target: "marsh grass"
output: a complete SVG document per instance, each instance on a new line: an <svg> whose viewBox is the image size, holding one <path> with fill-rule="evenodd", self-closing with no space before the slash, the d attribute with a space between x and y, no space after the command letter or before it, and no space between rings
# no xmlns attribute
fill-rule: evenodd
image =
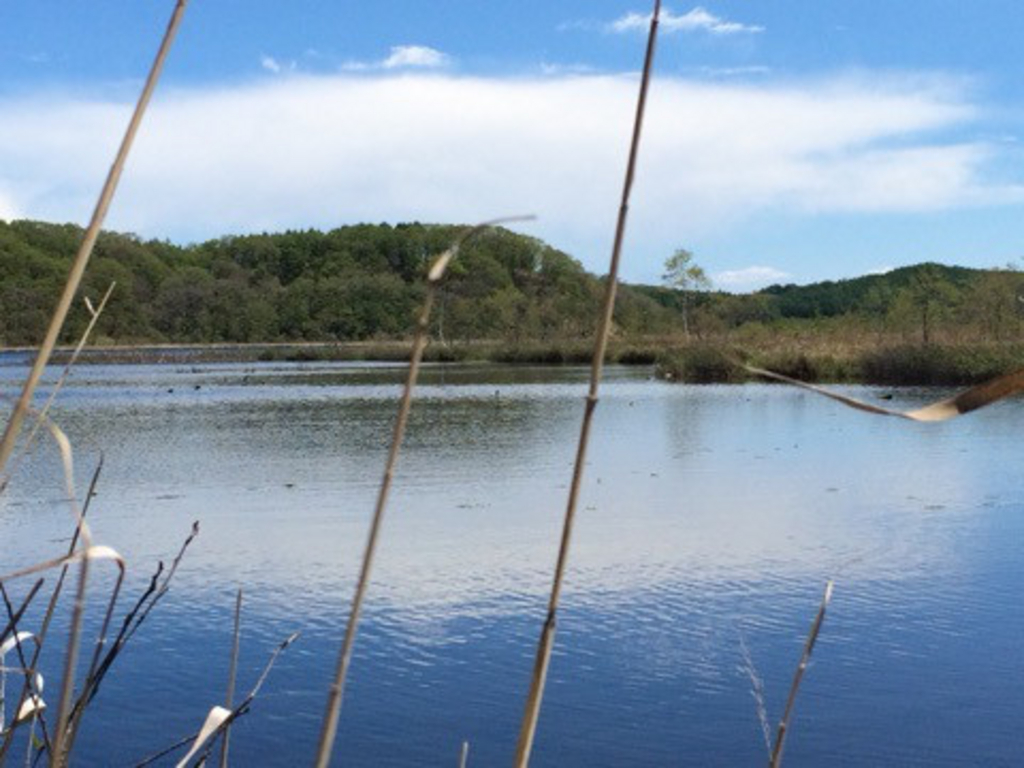
<svg viewBox="0 0 1024 768"><path fill-rule="evenodd" d="M977 384L1012 372L1024 367L1024 345L1016 344L947 345L943 344L901 344L890 346L858 346L766 344L750 346L709 343L696 343L663 349L657 356L657 372L662 378L687 383L741 383L759 378L743 368L743 363L808 383L849 383L894 386L959 386Z"/></svg>

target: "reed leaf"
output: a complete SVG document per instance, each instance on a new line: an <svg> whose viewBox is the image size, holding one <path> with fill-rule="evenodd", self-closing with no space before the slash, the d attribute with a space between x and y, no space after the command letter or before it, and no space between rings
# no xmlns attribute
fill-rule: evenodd
<svg viewBox="0 0 1024 768"><path fill-rule="evenodd" d="M921 422L942 422L984 407L1024 391L1024 370L1013 372L965 390L951 397L940 400L918 409L903 411L881 407L831 390L827 388L802 381L768 370L739 363L747 371L756 375L800 387L837 401L851 408L874 414Z"/></svg>
<svg viewBox="0 0 1024 768"><path fill-rule="evenodd" d="M592 358L590 384L584 412L562 532L546 616L539 642L514 760L516 768L525 768L529 762L550 662L557 622L557 614L573 530L593 415L597 405L604 358L611 329L616 295L619 265L638 153L648 88L651 77L661 6L660 0L655 0L651 19L630 147L610 262L605 294Z"/></svg>
<svg viewBox="0 0 1024 768"><path fill-rule="evenodd" d="M190 749L180 761L176 764L176 768L185 768L189 761L219 730L231 717L232 711L219 705L215 705L210 710Z"/></svg>
<svg viewBox="0 0 1024 768"><path fill-rule="evenodd" d="M168 748L135 764L135 768L141 768L164 756L175 749L193 740L193 747L177 764L176 768L184 768L188 761L203 749L196 764L201 765L205 763L215 742L215 738L224 732L234 720L247 713L280 655L286 649L300 636L300 632L295 632L279 644L272 653L256 683L240 704L231 710L216 704L209 712L202 728L197 734L185 738Z"/></svg>
<svg viewBox="0 0 1024 768"><path fill-rule="evenodd" d="M16 570L0 576L0 580L5 582L18 578L39 573L52 568L79 563L86 559L95 560L113 560L123 566L124 560L117 551L110 547L102 545L97 545L84 549L80 549L69 555L58 557Z"/></svg>
<svg viewBox="0 0 1024 768"><path fill-rule="evenodd" d="M0 644L0 732L4 731L6 724L6 710L7 706L6 691L6 676L10 668L6 666L6 656L8 652L17 649L20 657L22 653L22 642L37 639L31 632L15 630L12 635ZM37 675L38 681L37 688L42 689L42 677ZM22 659L22 667L17 669L23 672L27 671ZM16 715L15 722L19 719Z"/></svg>

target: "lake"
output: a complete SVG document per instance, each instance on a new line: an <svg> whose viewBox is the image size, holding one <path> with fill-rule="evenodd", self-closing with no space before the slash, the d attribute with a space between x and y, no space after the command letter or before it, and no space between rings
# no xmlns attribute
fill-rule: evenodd
<svg viewBox="0 0 1024 768"><path fill-rule="evenodd" d="M1024 607L1024 512L1020 455L1024 404L1012 400L942 425L870 417L804 391L776 385L684 386L655 381L647 368L608 369L598 408L533 764L552 766L758 765L768 762L746 659L763 679L769 718L776 723L825 581L836 579L833 601L798 701L786 751L786 765L1018 766L1024 742ZM231 647L235 590L245 589L238 691L251 687L274 646L295 630L303 634L280 658L251 712L232 730L232 764L285 766L310 764L391 433L404 367L378 364L267 364L81 366L62 394L53 415L75 445L78 486L83 490L102 449L106 463L90 515L94 537L128 558L124 611L145 586L158 559L171 560L195 519L202 527L169 592L121 656L86 718L77 758L80 765L126 766L196 730L210 707L223 701ZM341 717L334 764L350 766L456 765L462 740L469 740L471 767L511 763L554 564L588 376L586 369L457 365L425 368L395 482ZM20 469L0 504L3 570L61 553L71 528L55 449L45 443ZM941 391L889 389L896 407L923 404ZM10 358L0 365L1 391L10 394L27 369ZM109 569L97 564L90 618L98 622ZM62 656L55 644L43 669L55 698ZM870 399L884 390L849 386L843 390ZM8 585L16 599L30 586L21 581Z"/></svg>

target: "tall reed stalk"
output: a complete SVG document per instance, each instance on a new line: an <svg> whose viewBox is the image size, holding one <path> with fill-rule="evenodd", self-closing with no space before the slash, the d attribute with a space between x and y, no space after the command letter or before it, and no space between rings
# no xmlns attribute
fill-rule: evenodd
<svg viewBox="0 0 1024 768"><path fill-rule="evenodd" d="M34 652L26 672L26 681L18 705L18 712L27 699L34 694L31 688L37 668L40 656L46 640L51 622L57 606L70 565L64 564L47 605L40 628L36 635L37 641ZM102 454L93 473L82 508L80 520L76 524L69 546L66 557L70 557L74 555L103 466L103 458ZM12 727L6 734L0 749L0 766L4 764L5 757L13 742L14 728ZM53 750L51 744L44 725L44 738L46 749ZM36 422L42 424L42 418Z"/></svg>
<svg viewBox="0 0 1024 768"><path fill-rule="evenodd" d="M535 735L556 631L557 614L570 547L593 415L597 405L599 389L615 303L620 257L627 219L649 83L652 70L660 12L660 0L655 0L650 26L630 147L605 292L592 361L589 391L587 396L559 549L545 622L541 633L516 751L514 766L524 768L528 765Z"/></svg>
<svg viewBox="0 0 1024 768"><path fill-rule="evenodd" d="M24 419L29 409L34 392L53 351L82 278L115 192L130 150L180 24L188 0L176 0L176 4L156 56L121 143L98 199L91 219L74 260L62 294L52 316L46 334L0 441L0 475L12 453Z"/></svg>
<svg viewBox="0 0 1024 768"><path fill-rule="evenodd" d="M427 275L427 289L417 322L410 360L391 443L365 547L360 571L333 682L330 688L315 763L318 768L326 768L330 761L343 699L344 690L366 592L371 576L381 527L393 478L411 409L413 392L417 381L423 353L429 339L429 323L438 288L451 261L465 242L479 232L502 223L525 220L533 217L520 216L502 218L480 224L464 232L449 248L436 258Z"/></svg>
<svg viewBox="0 0 1024 768"><path fill-rule="evenodd" d="M237 591L234 618L234 626L232 650L230 661L226 697L226 708L230 710L234 707L235 690L240 650L240 644L241 612L243 592L240 587ZM226 725L223 734L220 762L220 768L228 768L229 745L230 739L230 725Z"/></svg>
<svg viewBox="0 0 1024 768"><path fill-rule="evenodd" d="M799 663L795 672L783 714L778 727L773 750L770 757L769 768L781 768L785 741L794 709L801 682L808 665L823 624L827 608L831 600L834 584L830 579L826 585L820 605L805 642Z"/></svg>

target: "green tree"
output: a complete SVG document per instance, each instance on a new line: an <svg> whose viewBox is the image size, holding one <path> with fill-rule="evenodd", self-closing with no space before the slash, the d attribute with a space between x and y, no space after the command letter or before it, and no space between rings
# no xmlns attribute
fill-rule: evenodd
<svg viewBox="0 0 1024 768"><path fill-rule="evenodd" d="M711 289L711 282L704 270L694 262L693 254L685 249L679 249L666 260L662 280L668 287L672 288L680 293L684 334L688 339L690 334L689 321L689 310L693 292Z"/></svg>
<svg viewBox="0 0 1024 768"><path fill-rule="evenodd" d="M913 322L920 327L922 344L928 345L932 340L935 327L958 303L961 297L959 289L945 277L939 268L933 264L923 264L911 276L907 286L896 294L891 311L898 316L914 318Z"/></svg>

